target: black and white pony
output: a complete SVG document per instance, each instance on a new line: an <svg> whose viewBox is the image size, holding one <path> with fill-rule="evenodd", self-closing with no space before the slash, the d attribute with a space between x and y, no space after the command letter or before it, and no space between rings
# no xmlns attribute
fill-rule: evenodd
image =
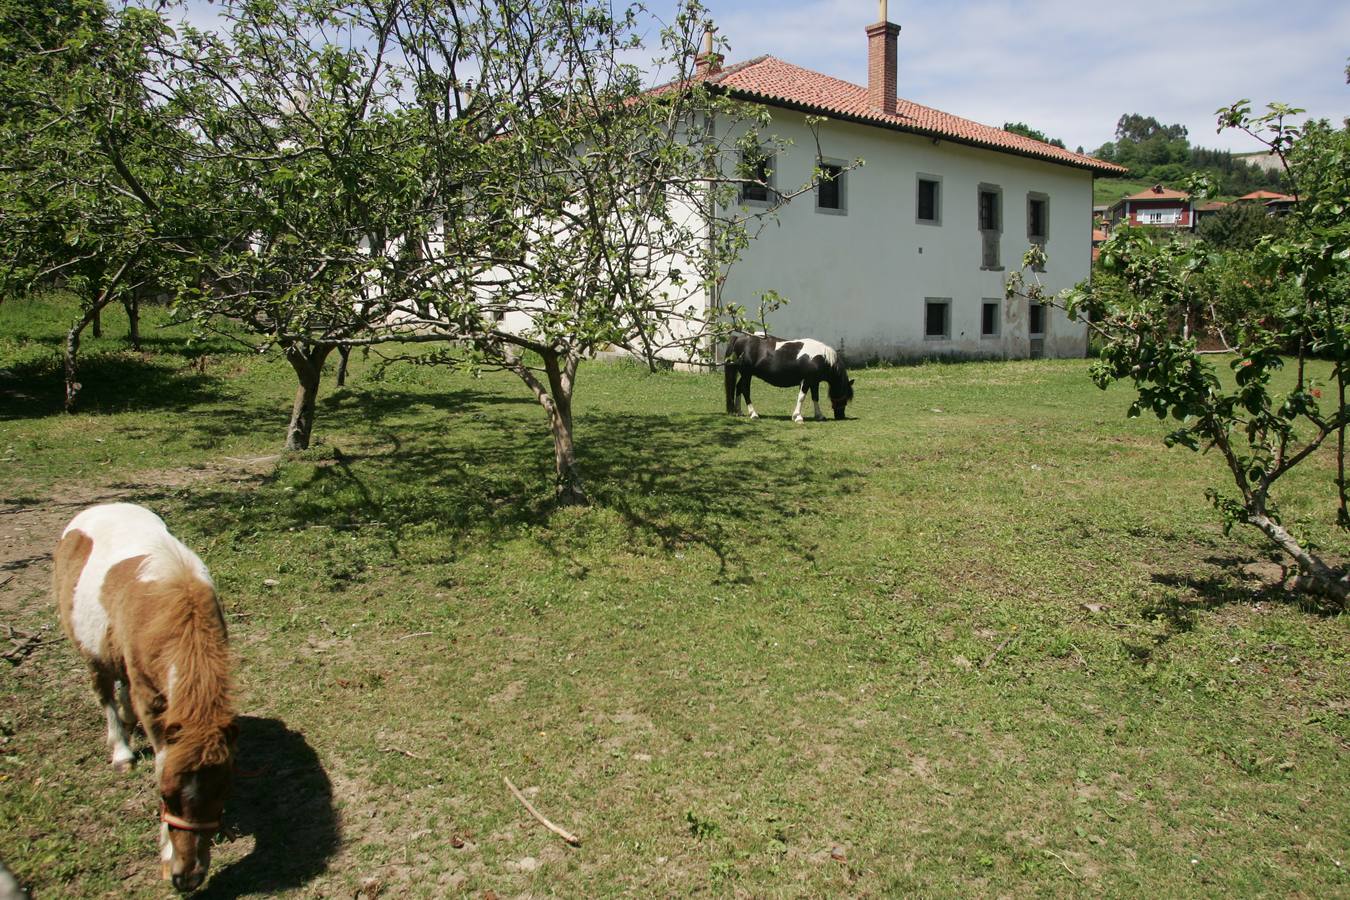
<svg viewBox="0 0 1350 900"><path fill-rule="evenodd" d="M749 398L751 378L756 376L777 387L801 386L792 418L798 422L804 421L800 410L808 390L813 400L815 420L823 420L818 395L820 381L828 382L828 395L836 419L845 419L845 406L853 399L853 383L834 348L814 339L783 340L767 335L736 332L731 337L725 357L725 378L727 413L741 415L740 400L743 395L750 418L759 418Z"/></svg>

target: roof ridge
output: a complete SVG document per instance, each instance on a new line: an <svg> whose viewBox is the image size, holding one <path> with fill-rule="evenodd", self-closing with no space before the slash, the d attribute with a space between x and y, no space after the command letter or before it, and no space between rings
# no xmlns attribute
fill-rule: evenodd
<svg viewBox="0 0 1350 900"><path fill-rule="evenodd" d="M867 87L790 63L767 53L709 72L694 73L690 79L673 81L647 90L653 96L683 85L701 83L755 100L773 102L806 111L963 143L974 146L1117 175L1127 172L1123 166L950 113L897 96L897 110L889 114L870 106Z"/></svg>
<svg viewBox="0 0 1350 900"><path fill-rule="evenodd" d="M741 62L721 67L715 72L711 72L708 80L714 83L719 83L723 77L735 74L760 63L775 58L768 54L763 54Z"/></svg>
<svg viewBox="0 0 1350 900"><path fill-rule="evenodd" d="M735 92L804 106L829 114L863 120L870 123L895 126L925 134L963 141L979 146L1029 155L1045 160L1100 170L1123 172L1124 168L1115 164L918 103L898 96L895 114L884 113L867 105L867 88L834 76L812 70L767 54L722 69L709 81ZM775 79L771 70L762 78L749 70L764 62L774 63L780 77ZM746 79L755 79L760 84L745 84ZM788 82L784 85L782 75L787 75Z"/></svg>

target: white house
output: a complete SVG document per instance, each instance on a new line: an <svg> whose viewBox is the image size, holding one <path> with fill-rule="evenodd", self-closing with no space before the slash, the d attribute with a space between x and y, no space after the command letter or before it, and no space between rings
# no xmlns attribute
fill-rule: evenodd
<svg viewBox="0 0 1350 900"><path fill-rule="evenodd" d="M1119 166L896 98L898 26L887 20L883 0L881 21L867 28L869 84L861 87L766 56L723 67L717 56L704 51L696 76L717 89L770 108L771 132L793 144L770 163L771 179L784 189L808 182L816 165L816 140L805 122L809 115L828 118L817 127L823 165L844 166L857 157L866 162L787 205L730 269L721 297L752 310L765 290L775 289L791 301L767 316L768 331L781 337L815 337L834 345L855 362L871 358L1083 356L1087 329L1059 312L1004 299L1003 280L1032 242L1043 244L1049 259L1041 280L1055 292L1090 276L1093 175L1124 173ZM770 200L742 190L740 204L750 210Z"/></svg>

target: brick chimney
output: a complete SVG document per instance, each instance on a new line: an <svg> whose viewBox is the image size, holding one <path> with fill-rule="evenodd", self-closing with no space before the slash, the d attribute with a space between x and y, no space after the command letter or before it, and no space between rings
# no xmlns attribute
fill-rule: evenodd
<svg viewBox="0 0 1350 900"><path fill-rule="evenodd" d="M880 21L866 28L868 39L868 104L878 112L894 115L896 111L897 79L897 48L900 26L888 21L887 10L887 0L879 0Z"/></svg>
<svg viewBox="0 0 1350 900"><path fill-rule="evenodd" d="M722 66L722 55L714 52L714 30L710 22L705 29L702 51L695 58L695 78L703 78L720 73Z"/></svg>

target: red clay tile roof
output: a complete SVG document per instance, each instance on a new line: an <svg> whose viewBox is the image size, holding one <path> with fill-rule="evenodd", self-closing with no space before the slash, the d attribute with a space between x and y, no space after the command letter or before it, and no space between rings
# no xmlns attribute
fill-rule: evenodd
<svg viewBox="0 0 1350 900"><path fill-rule="evenodd" d="M895 115L884 114L869 105L866 88L790 64L771 56L760 56L703 76L700 80L722 87L743 98L779 104L813 113L837 116L869 124L947 139L975 146L1037 158L1090 170L1104 175L1120 175L1127 171L1124 167L933 109L899 98Z"/></svg>
<svg viewBox="0 0 1350 900"><path fill-rule="evenodd" d="M1258 190L1249 193L1238 198L1238 201L1259 200L1273 200L1293 202L1295 198L1291 196L1276 192L1265 190Z"/></svg>
<svg viewBox="0 0 1350 900"><path fill-rule="evenodd" d="M1122 200L1189 200L1189 194L1164 187L1160 184L1145 190L1122 198Z"/></svg>
<svg viewBox="0 0 1350 900"><path fill-rule="evenodd" d="M1223 201L1213 200L1196 205L1195 210L1203 212L1216 211L1224 208L1229 204Z"/></svg>
<svg viewBox="0 0 1350 900"><path fill-rule="evenodd" d="M1107 235L1104 230L1095 228L1092 231L1092 242L1095 244L1107 240Z"/></svg>

